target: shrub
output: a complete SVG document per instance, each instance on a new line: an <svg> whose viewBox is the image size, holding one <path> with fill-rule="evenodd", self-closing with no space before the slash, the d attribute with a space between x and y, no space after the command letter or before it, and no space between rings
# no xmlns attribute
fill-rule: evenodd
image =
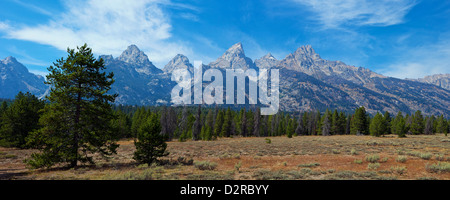
<svg viewBox="0 0 450 200"><path fill-rule="evenodd" d="M355 159L354 162L356 164L362 164L363 161L358 159Z"/></svg>
<svg viewBox="0 0 450 200"><path fill-rule="evenodd" d="M401 155L397 157L396 160L397 162L404 163L407 161L407 156L401 156Z"/></svg>
<svg viewBox="0 0 450 200"><path fill-rule="evenodd" d="M368 169L373 170L375 170L379 168L380 167L380 163L369 163L368 165Z"/></svg>
<svg viewBox="0 0 450 200"><path fill-rule="evenodd" d="M429 160L432 156L432 154L430 153L420 153L419 156L419 158L426 160Z"/></svg>
<svg viewBox="0 0 450 200"><path fill-rule="evenodd" d="M254 172L252 176L253 177L257 180L285 180L289 179L289 176L285 174L284 175L282 171L273 171L267 170L263 169L265 170L259 170Z"/></svg>
<svg viewBox="0 0 450 200"><path fill-rule="evenodd" d="M350 152L352 156L353 155L358 155L358 153L353 147Z"/></svg>
<svg viewBox="0 0 450 200"><path fill-rule="evenodd" d="M391 170L395 173L399 174L400 175L404 175L402 174L406 173L407 169L406 167L397 166L395 167L391 167Z"/></svg>
<svg viewBox="0 0 450 200"><path fill-rule="evenodd" d="M267 138L265 138L265 142L268 144L271 144L271 139Z"/></svg>
<svg viewBox="0 0 450 200"><path fill-rule="evenodd" d="M369 155L365 157L365 160L369 162L374 163L378 162L380 158L379 155Z"/></svg>
<svg viewBox="0 0 450 200"><path fill-rule="evenodd" d="M239 173L239 171L242 166L242 161L239 161L239 163L236 163L234 167L236 171L238 171Z"/></svg>
<svg viewBox="0 0 450 200"><path fill-rule="evenodd" d="M320 164L318 163L308 163L306 164L300 164L296 167L313 167L320 166Z"/></svg>
<svg viewBox="0 0 450 200"><path fill-rule="evenodd" d="M194 164L195 167L201 170L212 170L216 169L217 165L217 163L206 161L195 161Z"/></svg>
<svg viewBox="0 0 450 200"><path fill-rule="evenodd" d="M436 164L428 165L427 163L426 168L426 170L431 173L446 173L450 172L450 163L448 162L439 162Z"/></svg>
<svg viewBox="0 0 450 200"><path fill-rule="evenodd" d="M340 154L340 151L336 149L332 149L332 153L335 154Z"/></svg>

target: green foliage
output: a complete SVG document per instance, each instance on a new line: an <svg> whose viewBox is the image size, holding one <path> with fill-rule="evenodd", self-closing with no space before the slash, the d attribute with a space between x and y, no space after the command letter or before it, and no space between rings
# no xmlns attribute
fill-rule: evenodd
<svg viewBox="0 0 450 200"><path fill-rule="evenodd" d="M132 137L131 130L131 120L128 115L119 110L117 111L115 111L114 114L116 116L111 122L111 126L114 131L115 132L116 132L119 138L128 138Z"/></svg>
<svg viewBox="0 0 450 200"><path fill-rule="evenodd" d="M447 134L448 132L448 124L446 120L445 120L443 115L440 115L438 119L437 118L436 132L438 133L442 133Z"/></svg>
<svg viewBox="0 0 450 200"><path fill-rule="evenodd" d="M222 125L220 136L225 137L229 137L231 132L232 121L233 119L231 114L231 110L229 107L226 112L224 117L223 126Z"/></svg>
<svg viewBox="0 0 450 200"><path fill-rule="evenodd" d="M6 107L6 102L3 103L1 107L0 118L0 144L4 146L13 147L26 148L26 138L28 137L29 133L39 128L38 122L39 122L40 115L39 111L44 107L44 102L40 100L35 96L30 93L23 94L22 92L19 92L14 101L9 107Z"/></svg>
<svg viewBox="0 0 450 200"><path fill-rule="evenodd" d="M77 52L73 49L68 49L68 57L57 60L54 65L47 68L50 72L45 83L52 86L50 94L47 98L48 104L45 105L42 116L39 121L41 128L31 134L28 138L28 144L35 148L40 149L41 153L34 153L28 163L32 167L49 167L59 163L68 163L70 168L77 166L78 162L87 163L85 162L94 163L91 156L95 153L105 156L113 154L118 146L114 141L117 139L117 134L111 126L111 122L115 117L110 103L114 102L117 95L113 95L107 94L114 82L113 73L106 74L103 59L96 60L91 49L86 45L77 48Z"/></svg>
<svg viewBox="0 0 450 200"><path fill-rule="evenodd" d="M424 132L424 121L423 117L421 113L421 111L416 111L413 118L410 126L410 130L412 134L416 135L423 134Z"/></svg>
<svg viewBox="0 0 450 200"><path fill-rule="evenodd" d="M426 166L426 170L431 173L449 173L450 171L450 163L448 162L437 162L439 163L429 165L428 163Z"/></svg>
<svg viewBox="0 0 450 200"><path fill-rule="evenodd" d="M212 170L216 169L217 165L217 163L208 161L196 161L195 160L194 165L197 169L204 170Z"/></svg>
<svg viewBox="0 0 450 200"><path fill-rule="evenodd" d="M365 160L369 162L374 163L378 162L380 160L380 156L378 155L369 155L365 157Z"/></svg>
<svg viewBox="0 0 450 200"><path fill-rule="evenodd" d="M166 151L167 146L166 142L166 136L161 134L161 127L159 119L157 114L153 113L147 121L143 125L138 131L136 140L135 141L136 151L135 151L133 159L141 163L150 164L156 161L160 157L167 156L168 154Z"/></svg>
<svg viewBox="0 0 450 200"><path fill-rule="evenodd" d="M361 108L356 109L351 121L350 133L353 134L357 135L364 134L364 135L368 133L368 124L366 111L364 107L359 107Z"/></svg>
<svg viewBox="0 0 450 200"><path fill-rule="evenodd" d="M397 135L401 138L406 137L407 130L406 125L406 121L401 112L400 111L392 122L391 129L391 131L392 133Z"/></svg>
<svg viewBox="0 0 450 200"><path fill-rule="evenodd" d="M373 119L371 121L369 129L370 133L370 135L378 137L382 135L386 132L387 129L385 120L381 114L379 113L377 113Z"/></svg>

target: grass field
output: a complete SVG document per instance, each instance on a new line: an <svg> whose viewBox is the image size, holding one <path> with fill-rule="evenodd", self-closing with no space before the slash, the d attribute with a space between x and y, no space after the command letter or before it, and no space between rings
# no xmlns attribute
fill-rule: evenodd
<svg viewBox="0 0 450 200"><path fill-rule="evenodd" d="M96 165L88 165L70 169L56 167L51 169L35 170L27 169L23 160L29 157L35 150L24 150L0 147L0 179L62 179L67 180L78 179L99 180L122 179L145 180L149 179L190 180L281 180L346 180L350 179L379 180L427 179L450 180L450 138L440 135L426 136L422 135L403 138L389 136L377 138L369 136L303 136L291 138L283 137L255 138L230 138L208 141L168 142L169 157L164 157L159 165L139 165L132 158L134 150L133 140L123 140L119 142L118 154L113 156L108 160L96 159Z"/></svg>

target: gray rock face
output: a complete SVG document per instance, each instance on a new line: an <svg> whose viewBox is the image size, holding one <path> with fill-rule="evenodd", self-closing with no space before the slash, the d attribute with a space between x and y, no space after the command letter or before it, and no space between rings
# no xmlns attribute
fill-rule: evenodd
<svg viewBox="0 0 450 200"><path fill-rule="evenodd" d="M210 68L233 69L241 69L245 70L251 68L255 68L255 66L253 62L250 58L246 57L241 43L237 43L230 48L219 58L215 61L209 64Z"/></svg>
<svg viewBox="0 0 450 200"><path fill-rule="evenodd" d="M191 72L191 75L194 71L193 65L189 62L189 59L185 56L181 54L178 54L163 68L163 71L166 73L171 73L176 69L186 69Z"/></svg>
<svg viewBox="0 0 450 200"><path fill-rule="evenodd" d="M279 63L279 62L272 54L268 53L268 54L259 59L256 59L255 62L256 67L258 67L260 69L268 69L276 67Z"/></svg>
<svg viewBox="0 0 450 200"><path fill-rule="evenodd" d="M139 48L135 45L130 45L117 59L117 60L122 61L131 65L135 66L136 71L140 73L150 74L161 73L162 71L154 66L150 61L145 53L139 50Z"/></svg>
<svg viewBox="0 0 450 200"><path fill-rule="evenodd" d="M269 54L253 62L245 56L242 44L238 43L226 51L220 58L208 65L203 66L204 71L209 68L215 68L224 72L227 68L238 69L261 69L276 68L280 70L280 109L284 111L302 111L336 109L350 112L360 106L364 106L369 113L383 112L387 111L393 113L400 111L404 113L412 113L420 109L424 115L444 115L450 118L450 90L444 88L448 87L448 74L432 76L417 80L406 80L386 77L365 68L351 66L339 61L329 61L321 58L311 46L303 46L279 61ZM157 105L170 103L170 92L176 83L171 81L171 73L176 68L193 69L188 58L182 55L177 55L161 70L153 66L147 56L133 44L118 58L108 55L99 56L105 60L106 71L114 72L115 81L110 92L120 94L115 103L133 105ZM0 62L0 98L12 98L20 91L31 91L36 94L44 93L48 88L43 83L43 78L30 73L27 69L10 56ZM204 88L208 83L203 83Z"/></svg>
<svg viewBox="0 0 450 200"><path fill-rule="evenodd" d="M138 46L131 45L116 59L109 55L102 55L98 58L104 59L107 72L114 72L114 76L115 82L110 91L111 94L115 93L119 95L115 103L119 104L140 105L155 105L159 102L169 102L170 95L167 97L167 92L172 88L174 83L170 81L170 77L152 64L145 53L139 50Z"/></svg>
<svg viewBox="0 0 450 200"><path fill-rule="evenodd" d="M422 83L427 83L431 84L436 85L445 89L450 90L450 74L437 74L435 75L427 76L423 78L415 79L415 81L424 82Z"/></svg>
<svg viewBox="0 0 450 200"><path fill-rule="evenodd" d="M44 84L45 79L41 76L30 73L26 67L20 63L12 56L6 58L0 62L0 98L6 98L11 99L15 97L20 91L25 92L29 92L39 97L41 97L48 90L48 86Z"/></svg>
<svg viewBox="0 0 450 200"><path fill-rule="evenodd" d="M333 109L334 102L328 101L326 97L331 96L336 100L344 98L346 102L341 102L337 108L344 110L353 110L355 106L364 106L371 113L388 111L394 113L401 111L404 113L411 113L417 110L421 110L425 114L444 114L450 117L450 92L433 85L386 77L361 67L349 66L342 62L338 61L330 61L322 59L310 46L299 47L299 49L282 60L277 67L284 71L289 71L292 73L281 73L287 75L291 75L295 72L301 72L315 78L322 83L317 85L326 84L347 94L343 95L335 92L329 92L308 82L314 92L309 95L302 94L294 95L295 92L285 92L284 95L289 96L291 100L288 105L296 104L295 100L305 102L305 101L312 102L311 97L324 96L316 100L323 105ZM303 84L301 79L288 81L284 81L285 85L280 84L281 92L283 95L283 90L288 91L296 87L295 84ZM280 77L282 81L286 77ZM324 91L329 94L323 94ZM351 98L344 97L348 95Z"/></svg>

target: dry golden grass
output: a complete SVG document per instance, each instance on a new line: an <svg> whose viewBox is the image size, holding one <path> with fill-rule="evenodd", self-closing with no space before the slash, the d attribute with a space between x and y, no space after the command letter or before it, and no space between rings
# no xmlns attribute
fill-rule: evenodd
<svg viewBox="0 0 450 200"><path fill-rule="evenodd" d="M369 179L431 179L450 180L449 170L438 173L425 170L427 165L450 161L450 140L441 134L432 136L409 136L405 138L399 138L392 136L376 138L368 136L303 136L291 138L283 137L271 137L271 144L266 143L265 138L225 138L213 141L168 142L169 156L162 159L166 162L160 166L154 166L138 165L132 158L134 150L133 140L125 140L119 142L118 154L106 161L98 159L96 166L82 166L75 169L54 168L47 170L28 170L22 160L29 157L34 150L25 150L0 148L1 155L10 155L0 157L0 179L209 179L236 179ZM207 161L213 165L218 164L213 170L202 170L192 164L188 165L176 161L180 159L199 161ZM379 155L379 160L376 169L368 167L369 162L364 158L371 155ZM405 162L396 161L399 155L407 157ZM426 160L426 154L433 156ZM360 160L359 164L354 160Z"/></svg>

